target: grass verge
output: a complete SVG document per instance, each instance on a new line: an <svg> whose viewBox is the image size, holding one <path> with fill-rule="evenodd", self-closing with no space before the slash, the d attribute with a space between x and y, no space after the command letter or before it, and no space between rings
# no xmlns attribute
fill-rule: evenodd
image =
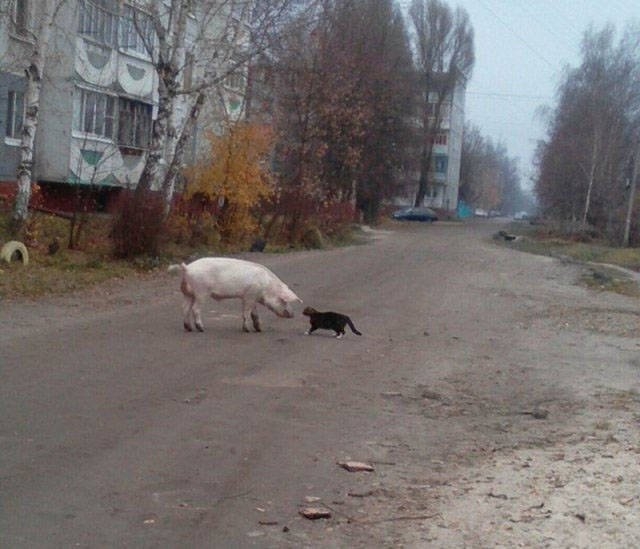
<svg viewBox="0 0 640 549"><path fill-rule="evenodd" d="M587 267L580 281L591 289L610 291L629 296L640 297L640 284L629 273L625 273L623 269L640 273L640 248L621 248L608 245L602 241L580 242L568 237L564 237L554 234L547 229L541 229L537 227L519 223L513 223L505 231L519 237L509 243L499 238L497 241L503 242L510 247L525 252L554 257L567 261L585 264ZM617 270L615 266L623 268Z"/></svg>

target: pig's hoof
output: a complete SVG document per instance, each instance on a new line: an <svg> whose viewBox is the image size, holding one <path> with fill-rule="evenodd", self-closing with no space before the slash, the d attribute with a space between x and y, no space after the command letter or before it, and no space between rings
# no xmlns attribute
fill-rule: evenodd
<svg viewBox="0 0 640 549"><path fill-rule="evenodd" d="M242 330L242 331L246 333L250 333L250 331L247 327L243 325Z"/></svg>
<svg viewBox="0 0 640 549"><path fill-rule="evenodd" d="M185 322L183 325L186 332L192 332L192 328L191 325Z"/></svg>
<svg viewBox="0 0 640 549"><path fill-rule="evenodd" d="M196 327L199 332L204 332L204 328L203 328L202 324L196 323Z"/></svg>

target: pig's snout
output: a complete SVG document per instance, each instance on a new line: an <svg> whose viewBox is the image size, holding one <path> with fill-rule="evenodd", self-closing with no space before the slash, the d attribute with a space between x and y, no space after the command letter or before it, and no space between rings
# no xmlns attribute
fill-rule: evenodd
<svg viewBox="0 0 640 549"><path fill-rule="evenodd" d="M288 303L284 306L279 308L278 313L277 311L278 316L279 316L283 318L292 318L294 317L294 313L293 309L289 303Z"/></svg>

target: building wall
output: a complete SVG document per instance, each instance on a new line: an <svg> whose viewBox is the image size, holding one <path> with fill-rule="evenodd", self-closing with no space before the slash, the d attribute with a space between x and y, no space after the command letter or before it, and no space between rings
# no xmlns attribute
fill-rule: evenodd
<svg viewBox="0 0 640 549"><path fill-rule="evenodd" d="M24 75L24 59L28 59L31 43L17 31L11 23L8 13L0 13L0 182L15 181L20 152L18 140L7 136L7 122L9 92L24 92L26 79Z"/></svg>
<svg viewBox="0 0 640 549"><path fill-rule="evenodd" d="M154 115L157 102L157 77L153 66L147 56L120 46L106 45L79 32L80 0L70 0L62 3L56 19L50 44L47 45L46 74L41 93L38 127L36 135L34 166L34 179L43 182L112 187L125 187L137 183L143 167L145 157L144 148L123 147L116 138L107 138L83 131L80 122L83 90L113 98L117 115L120 99L145 104ZM19 146L16 139L7 144L5 121L7 110L7 94L11 86L24 91L25 79L19 75L24 73L33 45L18 34L4 31L10 27L7 17L0 19L0 140L0 180L15 182ZM37 22L33 13L30 21Z"/></svg>
<svg viewBox="0 0 640 549"><path fill-rule="evenodd" d="M432 152L432 163L434 167L440 158L446 158L446 171L430 171L430 187L424 202L426 206L445 209L449 211L455 211L458 203L458 198L464 116L465 83L461 80L456 86L451 98L447 99L443 105L446 109L440 126L442 135L446 135L446 144L434 144Z"/></svg>
<svg viewBox="0 0 640 549"><path fill-rule="evenodd" d="M465 86L461 82L455 89L452 102L450 127L448 144L449 148L448 153L449 161L448 165L447 182L444 199L444 205L448 210L453 211L457 210L461 160L462 144L464 125L464 114Z"/></svg>
<svg viewBox="0 0 640 549"><path fill-rule="evenodd" d="M9 72L0 72L0 181L11 181L15 180L20 154L19 142L15 139L7 137L7 120L9 91L24 93L25 82L25 78Z"/></svg>
<svg viewBox="0 0 640 549"><path fill-rule="evenodd" d="M50 52L46 59L45 78L41 93L38 126L36 136L36 149L34 169L34 179L38 181L47 181L66 182L68 175L68 161L70 148L72 109L72 76L76 23L75 12L77 8L75 0L62 4L51 37L51 43L46 47Z"/></svg>

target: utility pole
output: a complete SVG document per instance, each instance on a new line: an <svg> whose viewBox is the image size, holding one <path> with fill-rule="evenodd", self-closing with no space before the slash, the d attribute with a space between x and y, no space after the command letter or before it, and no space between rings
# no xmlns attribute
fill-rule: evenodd
<svg viewBox="0 0 640 549"><path fill-rule="evenodd" d="M636 152L634 157L632 174L630 184L629 196L623 240L623 247L628 247L629 245L631 221L635 199L636 190L640 160L640 138L638 141Z"/></svg>

